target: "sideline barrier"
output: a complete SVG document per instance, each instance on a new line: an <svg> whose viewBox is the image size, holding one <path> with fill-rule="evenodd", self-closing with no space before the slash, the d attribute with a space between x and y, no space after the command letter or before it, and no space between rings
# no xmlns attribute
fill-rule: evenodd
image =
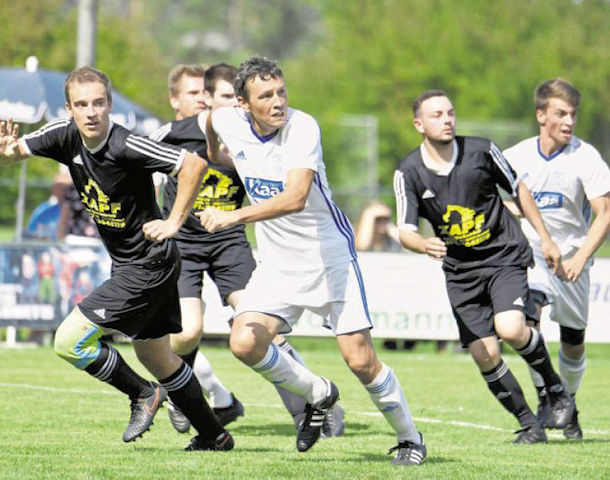
<svg viewBox="0 0 610 480"><path fill-rule="evenodd" d="M369 308L374 327L372 336L381 338L447 340L458 340L458 331L449 305L441 263L423 255L398 253L359 252L358 257L364 280ZM589 324L587 331L587 342L610 343L610 259L597 259L591 271L591 282ZM204 298L209 300L204 316L204 334L228 334L227 320L231 317L231 309L221 305L218 293L211 281L204 281ZM332 334L322 327L322 319L307 311L299 320L292 334L307 336L328 336ZM542 330L547 341L559 341L559 329L557 324L548 319L548 308L543 309Z"/></svg>
<svg viewBox="0 0 610 480"><path fill-rule="evenodd" d="M69 245L65 243L29 242L17 244L0 244L0 326L25 327L46 330L54 330L76 304L89 294L94 288L110 276L111 260L100 241L93 245Z"/></svg>
<svg viewBox="0 0 610 480"><path fill-rule="evenodd" d="M55 243L24 243L20 244L0 244L0 327L10 326L54 330L76 304L110 275L110 259L102 245L86 246ZM376 338L390 338L445 340L458 340L458 334L448 301L440 263L422 255L403 253L360 252L359 261L364 279L371 318L375 326L372 332ZM590 317L587 332L587 342L610 343L610 259L597 259L591 273ZM204 335L225 335L229 333L227 321L231 318L232 310L221 305L217 289L207 276L204 281L203 297L207 304L204 316ZM323 328L321 318L306 312L299 320L292 334L306 336L327 336L331 333ZM543 315L543 332L548 341L558 341L559 327L548 319L548 307Z"/></svg>

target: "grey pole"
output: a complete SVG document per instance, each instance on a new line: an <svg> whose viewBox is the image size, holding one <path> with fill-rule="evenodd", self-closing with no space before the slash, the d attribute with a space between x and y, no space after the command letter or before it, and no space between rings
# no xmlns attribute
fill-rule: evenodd
<svg viewBox="0 0 610 480"><path fill-rule="evenodd" d="M76 64L76 68L87 65L95 67L96 36L98 0L79 0L78 15L77 53Z"/></svg>

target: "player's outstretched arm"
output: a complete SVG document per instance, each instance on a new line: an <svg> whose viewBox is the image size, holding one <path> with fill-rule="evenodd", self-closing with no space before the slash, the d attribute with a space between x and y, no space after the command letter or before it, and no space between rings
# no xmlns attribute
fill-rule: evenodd
<svg viewBox="0 0 610 480"><path fill-rule="evenodd" d="M401 245L405 248L418 253L423 253L435 259L440 260L446 256L447 252L447 248L444 242L440 238L436 237L425 238L415 230L399 229L399 238Z"/></svg>
<svg viewBox="0 0 610 480"><path fill-rule="evenodd" d="M575 282L579 277L583 270L588 260L595 252L603 242L607 234L610 227L610 191L604 195L590 200L591 206L595 215L595 218L591 225L583 244L572 257L562 262L562 264L566 279L571 282Z"/></svg>
<svg viewBox="0 0 610 480"><path fill-rule="evenodd" d="M171 237L175 236L184 222L196 198L200 188L204 173L207 167L208 163L203 159L193 153L187 152L184 159L177 177L177 190L175 202L168 218L164 220L156 220L146 223L142 227L146 237L150 240L159 242Z"/></svg>
<svg viewBox="0 0 610 480"><path fill-rule="evenodd" d="M201 225L210 233L226 229L238 224L251 223L276 218L303 210L315 175L315 171L305 168L291 169L287 175L284 190L269 198L259 203L230 211L223 211L211 208L195 213L200 217Z"/></svg>
<svg viewBox="0 0 610 480"><path fill-rule="evenodd" d="M563 272L561 268L561 252L551 237L545 225L534 200L527 186L521 181L517 187L516 203L523 215L530 223L539 235L541 242L541 249L547 266L552 269L554 274L563 278Z"/></svg>
<svg viewBox="0 0 610 480"><path fill-rule="evenodd" d="M24 159L28 156L27 152L24 147L21 140L19 140L19 125L13 123L11 119L7 121L0 121L0 166L8 165Z"/></svg>

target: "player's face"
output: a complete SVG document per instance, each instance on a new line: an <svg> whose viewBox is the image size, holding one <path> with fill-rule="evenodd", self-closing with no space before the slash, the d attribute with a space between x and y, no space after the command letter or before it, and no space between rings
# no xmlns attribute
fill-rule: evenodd
<svg viewBox="0 0 610 480"><path fill-rule="evenodd" d="M86 145L90 148L95 148L105 139L110 123L110 113L112 104L108 101L106 87L100 82L95 81L86 83L72 82L69 86L69 102L65 104L69 114L73 119Z"/></svg>
<svg viewBox="0 0 610 480"><path fill-rule="evenodd" d="M425 136L430 141L441 143L449 143L455 138L456 118L453 106L450 100L444 96L436 96L427 99L421 104L418 115L414 120L414 125L418 132Z"/></svg>
<svg viewBox="0 0 610 480"><path fill-rule="evenodd" d="M577 119L577 108L573 106L569 103L559 98L551 98L545 110L539 108L536 112L538 122L540 126L541 135L544 135L550 139L557 145L566 145L571 140Z"/></svg>
<svg viewBox="0 0 610 480"><path fill-rule="evenodd" d="M212 109L223 107L230 107L235 106L238 104L233 85L223 79L219 79L215 85L214 93L211 97L211 101Z"/></svg>
<svg viewBox="0 0 610 480"><path fill-rule="evenodd" d="M204 89L204 81L203 77L196 77L183 75L180 81L177 96L170 96L170 103L176 114L176 119L179 120L195 115L209 108L206 102L207 96Z"/></svg>
<svg viewBox="0 0 610 480"><path fill-rule="evenodd" d="M247 82L246 87L248 94L248 100L242 97L238 97L239 104L250 113L253 127L258 134L262 136L266 136L283 127L287 120L287 92L285 86L284 79L280 77L276 78L272 77L264 80L257 76Z"/></svg>

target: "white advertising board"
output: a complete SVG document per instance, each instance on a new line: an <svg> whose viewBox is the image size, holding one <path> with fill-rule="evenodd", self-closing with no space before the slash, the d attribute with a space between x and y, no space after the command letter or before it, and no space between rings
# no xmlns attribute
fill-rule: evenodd
<svg viewBox="0 0 610 480"><path fill-rule="evenodd" d="M458 340L458 332L447 297L441 263L423 255L399 253L360 252L359 263L363 274L371 317L374 323L373 336L380 338L430 339L435 340ZM591 273L590 313L587 334L587 342L610 343L610 259L597 259ZM213 283L205 277L203 298L207 305L204 317L204 334L229 334L228 322L233 312L229 307L222 307L218 293ZM331 333L322 326L322 319L306 311L293 330L293 335L312 336L327 336ZM544 308L542 329L546 339L550 341L559 341L559 326L548 319L548 308Z"/></svg>

